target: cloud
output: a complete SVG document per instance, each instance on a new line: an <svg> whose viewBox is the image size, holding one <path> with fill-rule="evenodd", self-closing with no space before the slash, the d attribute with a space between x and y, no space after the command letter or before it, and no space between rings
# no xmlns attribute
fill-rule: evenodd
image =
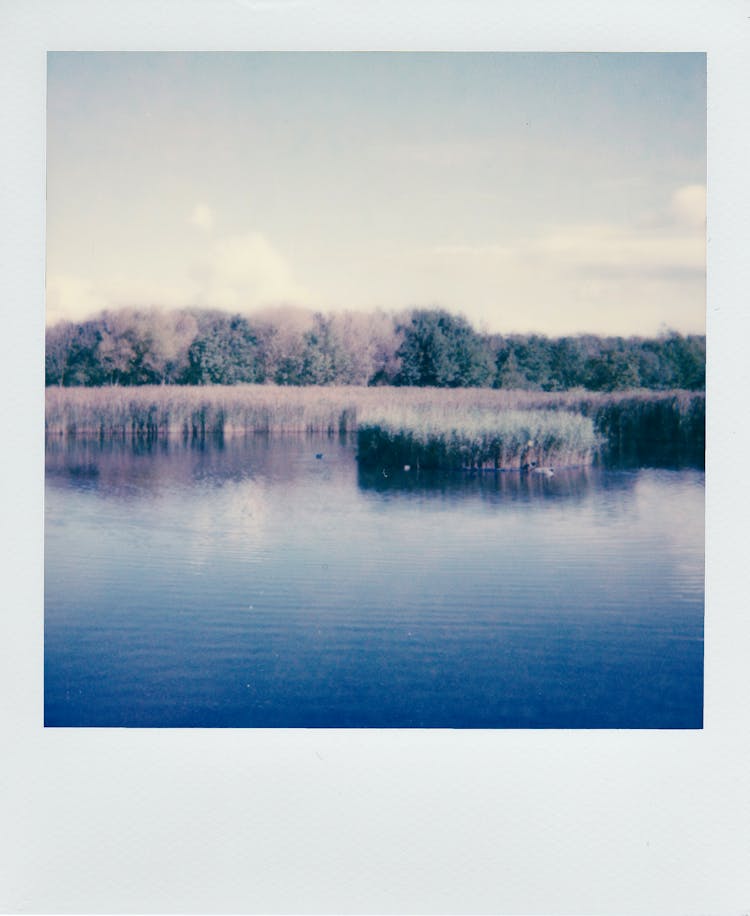
<svg viewBox="0 0 750 916"><path fill-rule="evenodd" d="M188 284L161 284L157 286L133 276L113 275L105 282L95 282L79 276L57 274L48 277L46 293L46 324L51 325L63 320L80 321L93 316L105 309L117 309L123 307L156 307L177 308L192 304L195 299L195 288Z"/></svg>
<svg viewBox="0 0 750 916"><path fill-rule="evenodd" d="M673 192L666 207L659 212L648 214L632 225L618 225L613 223L571 224L549 227L535 236L529 236L500 244L438 246L434 252L442 257L470 259L505 266L516 264L530 269L587 272L590 280L599 273L668 274L705 271L705 234L706 188L702 185L694 184L680 187Z"/></svg>
<svg viewBox="0 0 750 916"><path fill-rule="evenodd" d="M628 271L634 273L677 270L700 271L705 270L705 243L701 236L690 234L648 234L626 228L606 225L568 227L546 235L528 244L523 254L531 258L556 261L560 266L575 269Z"/></svg>
<svg viewBox="0 0 750 916"><path fill-rule="evenodd" d="M671 200L670 211L676 221L688 227L701 230L705 228L706 216L706 186L698 184L694 184L681 187L674 192Z"/></svg>
<svg viewBox="0 0 750 916"><path fill-rule="evenodd" d="M705 231L702 220L705 207L705 189L701 186L686 186L676 190L658 218L629 225L609 223L553 225L534 235L475 244L438 245L425 253L423 273L430 276L434 299L450 307L463 309L475 323L497 330L538 331L549 333L595 332L602 333L657 333L661 325L699 332L705 321Z"/></svg>
<svg viewBox="0 0 750 916"><path fill-rule="evenodd" d="M517 243L513 245L491 244L465 245L442 245L434 247L434 253L441 257L452 257L496 261L511 260L518 257L521 248Z"/></svg>
<svg viewBox="0 0 750 916"><path fill-rule="evenodd" d="M79 321L86 318L107 306L106 298L97 291L91 282L81 277L65 274L58 274L48 277L46 288L46 320L49 325L61 320Z"/></svg>
<svg viewBox="0 0 750 916"><path fill-rule="evenodd" d="M706 217L706 187L702 184L690 184L676 188L660 208L643 214L636 228L650 232L656 231L683 234L691 234L696 237L705 235Z"/></svg>
<svg viewBox="0 0 750 916"><path fill-rule="evenodd" d="M119 272L108 275L106 279L95 282L80 276L65 274L50 275L47 284L47 324L53 324L62 319L77 321L88 317L106 308L159 306L170 308L194 305L246 312L267 306L289 303L308 306L315 304L309 292L295 280L290 265L282 254L260 233L252 232L241 235L215 238L206 245L200 246L200 252L192 263L187 262L182 271L159 272L153 280L134 272Z"/></svg>
<svg viewBox="0 0 750 916"><path fill-rule="evenodd" d="M285 258L260 233L253 232L242 235L226 237L215 240L206 254L195 267L193 272L198 286L197 302L204 305L246 311L265 305L284 302L310 302L310 294L294 280L291 269Z"/></svg>
<svg viewBox="0 0 750 916"><path fill-rule="evenodd" d="M705 244L702 236L693 234L655 234L607 224L559 226L541 235L518 240L511 244L498 244L437 246L433 251L441 257L471 259L475 261L507 266L513 263L537 269L550 268L569 270L626 270L632 272L690 270L700 271L705 269Z"/></svg>
<svg viewBox="0 0 750 916"><path fill-rule="evenodd" d="M194 207L189 220L191 225L204 231L209 232L213 229L214 223L214 214L210 207L203 204L199 204Z"/></svg>

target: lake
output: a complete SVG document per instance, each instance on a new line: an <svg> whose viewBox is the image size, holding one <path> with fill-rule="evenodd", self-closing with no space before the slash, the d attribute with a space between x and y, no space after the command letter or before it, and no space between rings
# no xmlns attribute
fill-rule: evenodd
<svg viewBox="0 0 750 916"><path fill-rule="evenodd" d="M552 477L514 473L360 472L353 439L341 437L257 434L226 439L141 441L49 440L46 453L45 552L45 724L49 726L488 728L701 728L703 703L704 471L696 468L594 468L558 472Z"/></svg>

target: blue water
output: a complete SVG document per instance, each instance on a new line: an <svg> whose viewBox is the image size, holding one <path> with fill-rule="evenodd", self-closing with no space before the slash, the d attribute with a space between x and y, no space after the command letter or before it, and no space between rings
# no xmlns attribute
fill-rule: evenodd
<svg viewBox="0 0 750 916"><path fill-rule="evenodd" d="M354 443L336 438L250 436L219 443L50 443L47 450L45 588L45 725L52 726L246 727L699 728L703 722L703 545L704 473L693 469L560 471L554 478L514 474L358 473Z"/></svg>

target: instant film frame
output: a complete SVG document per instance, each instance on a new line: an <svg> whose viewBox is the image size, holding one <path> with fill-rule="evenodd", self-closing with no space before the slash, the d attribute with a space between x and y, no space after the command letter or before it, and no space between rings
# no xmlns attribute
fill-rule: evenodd
<svg viewBox="0 0 750 916"><path fill-rule="evenodd" d="M682 4L535 6L525 14L497 4L365 8L355 14L336 3L312 10L304 4L162 4L148 12L119 4L56 3L9 10L4 67L11 88L5 170L12 177L4 238L9 254L4 360L23 403L13 414L15 450L5 467L22 485L8 489L6 556L12 558L3 706L6 735L4 810L11 829L5 842L1 907L10 912L584 912L739 912L747 906L743 875L747 858L747 636L743 591L736 571L744 566L733 455L742 453L743 431L731 418L731 390L745 387L747 368L737 345L748 320L736 305L745 274L747 180L743 157L748 78L744 9L731 2L712 9ZM43 162L44 52L49 48L231 47L532 49L707 50L709 81L709 363L706 728L696 733L516 733L468 734L261 732L192 733L43 731L41 727L41 416L40 375L43 315Z"/></svg>

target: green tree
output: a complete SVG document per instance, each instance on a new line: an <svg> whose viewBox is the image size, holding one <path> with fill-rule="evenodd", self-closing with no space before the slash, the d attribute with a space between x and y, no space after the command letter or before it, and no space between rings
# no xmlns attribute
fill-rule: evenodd
<svg viewBox="0 0 750 916"><path fill-rule="evenodd" d="M101 385L107 381L102 372L98 357L98 348L101 337L100 323L95 320L89 320L77 325L75 330L65 371L63 385L71 386Z"/></svg>
<svg viewBox="0 0 750 916"><path fill-rule="evenodd" d="M499 362L495 385L497 387L511 390L530 389L534 387L520 366L514 349L511 348L503 352Z"/></svg>
<svg viewBox="0 0 750 916"><path fill-rule="evenodd" d="M637 357L617 345L602 352L600 356L589 359L587 363L587 374L586 387L592 390L607 391L640 387Z"/></svg>
<svg viewBox="0 0 750 916"><path fill-rule="evenodd" d="M348 381L349 367L348 356L333 325L333 319L316 312L312 329L304 335L304 346L301 371L300 384L329 385L335 383L344 383Z"/></svg>
<svg viewBox="0 0 750 916"><path fill-rule="evenodd" d="M253 382L257 381L256 362L256 338L247 320L239 315L229 316L215 315L199 331L188 351L188 366L184 380L192 384L233 384L243 382Z"/></svg>
<svg viewBox="0 0 750 916"><path fill-rule="evenodd" d="M496 341L496 372L495 387L518 388L536 390L550 390L556 386L551 367L553 348L547 337L540 335L513 335L507 338L501 338Z"/></svg>
<svg viewBox="0 0 750 916"><path fill-rule="evenodd" d="M674 387L696 390L705 388L705 374L706 348L705 337L691 336L684 337L672 331L663 339L662 346L663 359L668 364Z"/></svg>
<svg viewBox="0 0 750 916"><path fill-rule="evenodd" d="M493 369L491 353L487 340L476 333L465 319L442 310L417 310L412 313L410 322L402 326L403 340L396 355L401 361L401 368L397 380L398 384L405 385L447 387L472 387L489 385L493 376Z"/></svg>
<svg viewBox="0 0 750 916"><path fill-rule="evenodd" d="M78 326L71 321L63 321L45 330L45 379L46 385L55 385L64 386L70 381L67 377L72 360L73 362L76 340L78 333Z"/></svg>
<svg viewBox="0 0 750 916"><path fill-rule="evenodd" d="M100 318L100 337L97 351L97 355L100 371L109 384L121 384L126 385L143 383L147 380L139 370L139 364L146 348L139 336L134 310L123 309L118 311L105 311Z"/></svg>
<svg viewBox="0 0 750 916"><path fill-rule="evenodd" d="M584 386L586 379L586 358L585 345L579 337L563 337L552 342L550 360L550 374L555 390L565 390Z"/></svg>

